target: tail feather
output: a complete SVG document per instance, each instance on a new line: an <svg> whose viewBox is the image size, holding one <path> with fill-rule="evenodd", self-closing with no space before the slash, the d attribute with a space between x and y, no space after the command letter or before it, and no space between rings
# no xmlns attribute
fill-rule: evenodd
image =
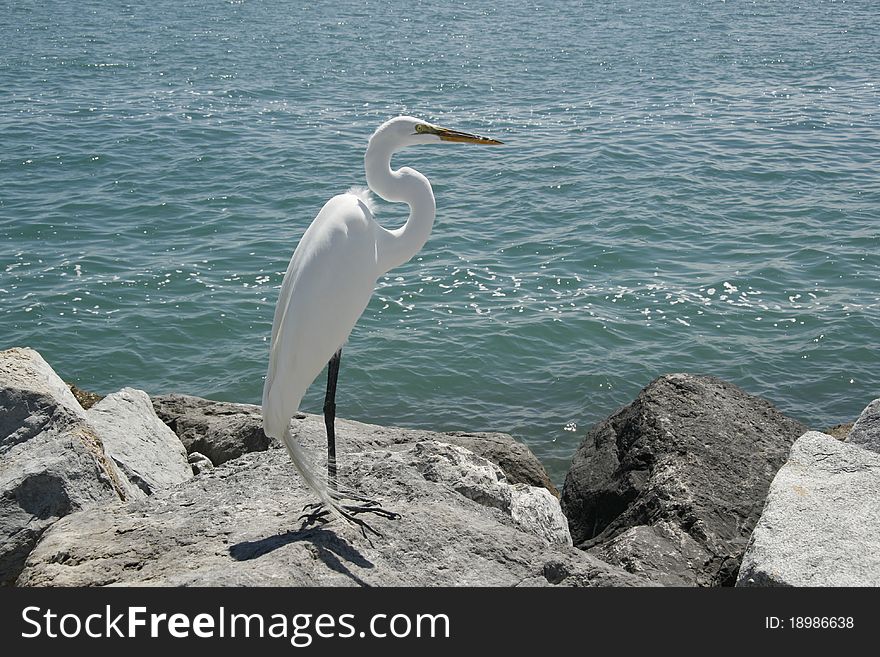
<svg viewBox="0 0 880 657"><path fill-rule="evenodd" d="M314 461L303 446L292 436L288 425L283 432L283 441L295 467L306 483L317 495L326 508L330 510L335 515L346 520L347 515L342 509L338 501L339 493L328 482L326 478L312 469L311 465Z"/></svg>

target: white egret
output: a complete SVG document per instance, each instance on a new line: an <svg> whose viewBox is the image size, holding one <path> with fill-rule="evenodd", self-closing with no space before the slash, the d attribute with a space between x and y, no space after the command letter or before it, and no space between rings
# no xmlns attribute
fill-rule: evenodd
<svg viewBox="0 0 880 657"><path fill-rule="evenodd" d="M496 140L444 128L404 115L387 121L371 136L364 159L368 187L386 201L408 203L411 212L403 227L388 231L374 220L369 190L355 188L328 201L302 236L286 270L274 316L268 368L262 399L263 428L267 435L282 440L301 476L320 499L309 518L326 522L332 512L350 522L378 534L357 515L368 512L391 518L399 516L360 496L338 490L336 479L335 424L335 396L342 346L369 302L379 276L411 259L428 240L435 217L435 198L427 177L408 167L392 170L390 164L394 153L410 145L450 142L481 144L501 144ZM290 422L306 390L322 370L328 364L328 383L323 410L328 444L327 478L313 470L309 455L290 433Z"/></svg>

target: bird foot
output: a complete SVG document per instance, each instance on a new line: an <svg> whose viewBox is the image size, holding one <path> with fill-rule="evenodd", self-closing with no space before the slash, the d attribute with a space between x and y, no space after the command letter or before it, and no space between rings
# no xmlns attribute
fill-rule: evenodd
<svg viewBox="0 0 880 657"><path fill-rule="evenodd" d="M325 508L323 503L306 504L302 510L301 514L298 519L302 521L300 529L301 531L315 525L320 524L322 525L328 523L330 519L330 512Z"/></svg>
<svg viewBox="0 0 880 657"><path fill-rule="evenodd" d="M341 516L348 522L360 528L362 534L366 539L368 531L378 537L383 535L364 520L358 517L360 514L369 513L389 519L399 519L401 514L384 509L377 502L358 495L346 492L340 495L340 500L351 500L359 504L339 504L337 508ZM299 519L303 521L300 530L319 524L325 525L333 518L331 512L324 504L320 503L309 504L303 507L303 512Z"/></svg>

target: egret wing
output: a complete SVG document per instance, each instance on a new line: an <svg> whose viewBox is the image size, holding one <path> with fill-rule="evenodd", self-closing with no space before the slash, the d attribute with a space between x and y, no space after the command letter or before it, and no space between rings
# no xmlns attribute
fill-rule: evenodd
<svg viewBox="0 0 880 657"><path fill-rule="evenodd" d="M282 284L274 319L269 364L263 397L264 428L269 435L280 437L308 388L332 356L344 343L369 301L376 282L376 247L372 216L367 208L352 195L345 194L333 198L324 207L303 236L292 258Z"/></svg>

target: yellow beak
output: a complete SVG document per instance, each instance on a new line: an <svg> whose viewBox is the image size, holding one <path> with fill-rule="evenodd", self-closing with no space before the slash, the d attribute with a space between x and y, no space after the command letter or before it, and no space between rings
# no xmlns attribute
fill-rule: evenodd
<svg viewBox="0 0 880 657"><path fill-rule="evenodd" d="M440 127L436 127L434 132L443 141L463 143L471 143L485 145L499 145L504 143L494 139L454 130Z"/></svg>

